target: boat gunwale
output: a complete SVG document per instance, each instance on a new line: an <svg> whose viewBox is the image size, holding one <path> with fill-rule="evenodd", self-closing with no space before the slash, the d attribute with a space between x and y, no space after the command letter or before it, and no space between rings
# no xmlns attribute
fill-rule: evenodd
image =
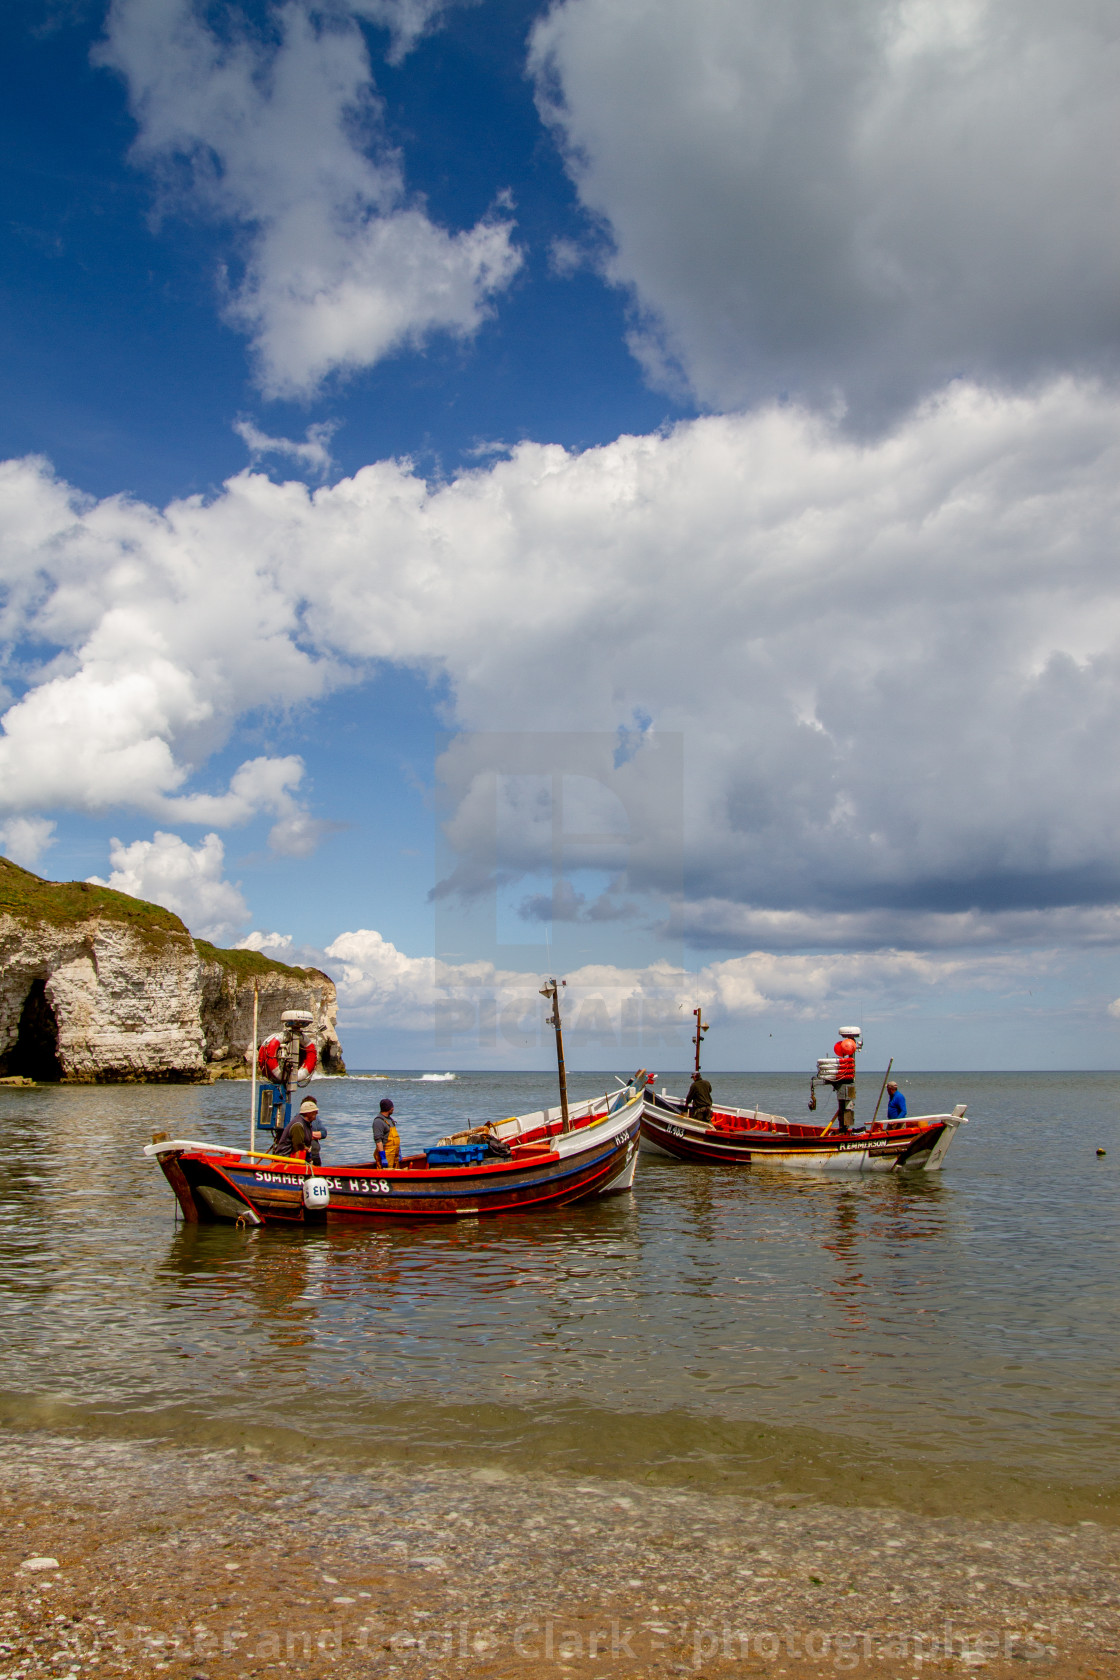
<svg viewBox="0 0 1120 1680"><path fill-rule="evenodd" d="M162 1138L144 1146L143 1154L158 1161L163 1154L221 1162L235 1162L251 1171L253 1161L271 1162L282 1171L289 1160L301 1179L309 1176L365 1173L377 1177L420 1174L435 1175L519 1170L557 1162L584 1152L585 1145L617 1140L630 1131L636 1112L639 1124L644 1105L644 1093L638 1091L625 1102L597 1112L592 1107L600 1098L586 1099L587 1113L576 1116L576 1122L566 1134L558 1120L515 1135L514 1149L531 1144L550 1144L547 1154L539 1149L521 1158L497 1156L485 1162L440 1166L417 1165L382 1168L375 1162L316 1164L301 1159L197 1140ZM501 1137L499 1126L509 1126L512 1119L490 1126L494 1136Z"/></svg>
<svg viewBox="0 0 1120 1680"><path fill-rule="evenodd" d="M568 1147L554 1147L519 1158L496 1157L482 1162L442 1166L379 1167L376 1162L315 1164L289 1157L266 1156L239 1149L194 1148L172 1151L173 1140L147 1146L145 1152L176 1153L179 1158L203 1159L212 1164L233 1163L243 1171L257 1171L254 1160L268 1160L270 1171L301 1180L309 1176L367 1176L382 1179L413 1181L419 1176L455 1180L470 1175L521 1172L574 1159L603 1144L615 1149L629 1135L636 1117L640 1126L643 1097L639 1092L626 1103L613 1109L580 1117L581 1123L565 1134L559 1130L546 1134L539 1142L567 1143ZM531 1134L521 1134L519 1144L537 1142ZM284 1167L285 1160L292 1160L291 1170Z"/></svg>
<svg viewBox="0 0 1120 1680"><path fill-rule="evenodd" d="M653 1116L685 1125L699 1138L725 1137L730 1141L749 1138L780 1141L785 1144L810 1145L818 1142L828 1145L840 1137L883 1140L905 1140L908 1134L916 1138L925 1130L967 1118L950 1112L908 1117L899 1121L881 1122L845 1133L833 1129L831 1123L818 1128L809 1122L791 1121L782 1116L765 1113L765 1120L777 1124L757 1125L763 1111L712 1105L713 1116L727 1115L757 1121L754 1127L720 1126L715 1122L701 1123L685 1111L670 1107L661 1095L647 1095L643 1107L643 1122L652 1108Z"/></svg>
<svg viewBox="0 0 1120 1680"><path fill-rule="evenodd" d="M600 1139L589 1149L566 1155L556 1153L523 1162L498 1161L441 1168L387 1169L363 1167L359 1169L342 1166L322 1166L310 1172L293 1170L270 1173L272 1179L290 1180L293 1186L301 1186L306 1178L364 1177L409 1185L415 1195L427 1193L419 1187L429 1181L446 1184L512 1170L531 1173L528 1184L542 1180L556 1182L617 1153L630 1141L630 1128L607 1139ZM184 1152L180 1158L199 1160L227 1176L221 1164L222 1159L229 1163L234 1157L217 1157L199 1152ZM537 1173L532 1169L551 1166L563 1166L563 1172ZM239 1170L244 1173L257 1172L256 1168L238 1163ZM306 1163L299 1162L295 1165L302 1168ZM592 1154L597 1147L602 1153Z"/></svg>

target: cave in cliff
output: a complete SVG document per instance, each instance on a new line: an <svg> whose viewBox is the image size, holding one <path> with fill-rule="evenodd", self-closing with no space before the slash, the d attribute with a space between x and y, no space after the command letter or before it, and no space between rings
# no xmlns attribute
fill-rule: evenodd
<svg viewBox="0 0 1120 1680"><path fill-rule="evenodd" d="M0 1061L3 1076L17 1075L43 1082L59 1081L63 1075L63 1069L58 1057L58 1023L52 1003L46 994L46 982L42 977L33 981L22 1008L15 1045Z"/></svg>

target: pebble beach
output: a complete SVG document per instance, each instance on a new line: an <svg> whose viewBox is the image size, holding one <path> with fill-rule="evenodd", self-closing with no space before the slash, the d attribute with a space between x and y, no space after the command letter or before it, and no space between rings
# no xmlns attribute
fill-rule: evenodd
<svg viewBox="0 0 1120 1680"><path fill-rule="evenodd" d="M778 1503L594 1479L543 1477L484 1469L383 1465L354 1474L335 1463L277 1458L265 1450L194 1451L156 1441L121 1443L4 1430L3 1548L6 1577L0 1680L169 1674L204 1680L241 1676L381 1676L418 1680L447 1675L592 1677L759 1676L965 1674L1106 1677L1120 1669L1120 1532L1104 1524L1002 1523L790 1501Z"/></svg>

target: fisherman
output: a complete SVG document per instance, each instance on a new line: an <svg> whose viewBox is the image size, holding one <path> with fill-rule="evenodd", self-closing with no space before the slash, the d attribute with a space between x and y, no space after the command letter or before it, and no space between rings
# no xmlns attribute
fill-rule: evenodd
<svg viewBox="0 0 1120 1680"><path fill-rule="evenodd" d="M854 1128L854 1106L856 1093L855 1074L855 1056L862 1038L855 1029L841 1029L841 1036L834 1046L834 1055L837 1059L837 1074L832 1081L837 1102L837 1110L832 1122L840 1132L851 1132Z"/></svg>
<svg viewBox="0 0 1120 1680"><path fill-rule="evenodd" d="M397 1167L400 1156L400 1137L393 1117L395 1104L389 1099L384 1097L380 1102L380 1113L372 1122L373 1138L377 1165L387 1168Z"/></svg>
<svg viewBox="0 0 1120 1680"><path fill-rule="evenodd" d="M887 1120L894 1120L902 1119L907 1117L907 1105L906 1098L899 1090L896 1082L889 1081L886 1088L889 1097L887 1113Z"/></svg>
<svg viewBox="0 0 1120 1680"><path fill-rule="evenodd" d="M713 1112L713 1097L711 1083L697 1071L693 1076L686 1098L686 1109L690 1116L705 1124L711 1124Z"/></svg>
<svg viewBox="0 0 1120 1680"><path fill-rule="evenodd" d="M313 1097L303 1099L298 1113L283 1130L271 1153L306 1159L316 1166L321 1166L320 1140L328 1135L326 1127L320 1123L317 1103Z"/></svg>

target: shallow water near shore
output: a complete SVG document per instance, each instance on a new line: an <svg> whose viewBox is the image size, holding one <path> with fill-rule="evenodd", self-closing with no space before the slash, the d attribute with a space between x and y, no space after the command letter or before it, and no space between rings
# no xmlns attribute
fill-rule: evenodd
<svg viewBox="0 0 1120 1680"><path fill-rule="evenodd" d="M1112 1074L916 1075L903 1081L913 1114L970 1105L944 1174L834 1178L641 1160L634 1195L524 1219L313 1231L182 1226L163 1175L139 1153L151 1132L245 1142L247 1085L0 1090L7 1147L0 1162L0 1423L219 1445L250 1444L347 1460L434 1459L673 1482L785 1498L1072 1521L1120 1519L1120 1428L1115 1397L1120 1348L1117 1078ZM331 1161L369 1158L369 1121L382 1094L394 1096L405 1147L421 1146L466 1118L499 1118L556 1100L547 1075L465 1074L457 1079L317 1080ZM714 1075L717 1097L800 1117L807 1081L791 1075ZM573 1098L605 1088L602 1075L573 1076Z"/></svg>

